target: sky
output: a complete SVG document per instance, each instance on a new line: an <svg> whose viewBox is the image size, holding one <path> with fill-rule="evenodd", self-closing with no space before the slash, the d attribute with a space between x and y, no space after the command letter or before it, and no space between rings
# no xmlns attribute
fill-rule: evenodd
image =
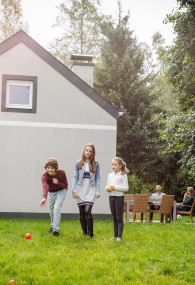
<svg viewBox="0 0 195 285"><path fill-rule="evenodd" d="M163 21L167 14L171 13L173 9L177 7L177 0L122 0L122 7L124 14L129 10L130 12L130 30L133 30L138 42L144 42L151 46L152 41L152 37L157 31L160 32L165 39L165 45L171 45L173 38L172 28L171 24L163 25ZM64 0L21 0L24 21L28 23L29 27L29 35L36 41L45 48L49 47L49 45L55 38L60 36L60 30L51 26L55 24L57 15L59 15L59 9L56 7ZM117 4L118 0L102 0L102 7L104 14L110 14L117 18L118 5Z"/></svg>

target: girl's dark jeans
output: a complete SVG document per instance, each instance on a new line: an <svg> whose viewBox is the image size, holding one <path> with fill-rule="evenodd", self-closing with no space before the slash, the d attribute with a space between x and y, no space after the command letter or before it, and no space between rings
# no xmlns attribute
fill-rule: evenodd
<svg viewBox="0 0 195 285"><path fill-rule="evenodd" d="M112 214L113 219L114 231L114 236L117 237L122 238L123 228L123 216L124 200L124 196L109 196L110 209Z"/></svg>

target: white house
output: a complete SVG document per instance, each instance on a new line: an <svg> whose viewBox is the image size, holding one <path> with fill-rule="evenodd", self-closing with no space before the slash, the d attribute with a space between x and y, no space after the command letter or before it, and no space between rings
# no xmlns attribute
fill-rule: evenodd
<svg viewBox="0 0 195 285"><path fill-rule="evenodd" d="M78 76L80 67L74 66L75 73L66 67L24 32L20 31L0 44L0 84L1 88L0 103L1 107L0 118L0 217L8 216L13 217L43 217L48 215L48 207L40 208L39 204L42 197L41 177L44 172L43 164L50 157L55 157L58 161L61 169L66 170L69 186L69 190L64 203L62 211L64 217L73 217L78 211L76 202L71 195L71 188L75 161L80 158L85 144L91 142L96 146L96 159L100 162L101 174L101 197L96 200L93 210L94 215L106 216L110 213L107 194L104 190L108 173L111 171L111 160L116 154L116 144L117 122L119 111L85 82ZM88 66L92 73L91 57L87 56L82 59L89 63L81 63L84 67ZM79 57L75 55L72 60L76 61ZM91 76L88 83L92 85ZM74 62L77 66L79 62Z"/></svg>

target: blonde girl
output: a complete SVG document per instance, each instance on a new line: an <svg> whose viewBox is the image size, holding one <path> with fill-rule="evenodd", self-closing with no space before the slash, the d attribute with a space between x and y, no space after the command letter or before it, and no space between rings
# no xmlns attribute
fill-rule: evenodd
<svg viewBox="0 0 195 285"><path fill-rule="evenodd" d="M109 196L109 200L110 208L113 219L114 233L114 237L113 235L112 239L116 239L117 241L121 241L123 232L123 218L124 196L124 192L128 191L128 180L127 175L129 171L126 166L126 164L123 160L123 159L119 157L115 157L112 161L112 168L113 172L109 174L107 180L107 184L105 188L107 192L108 190Z"/></svg>

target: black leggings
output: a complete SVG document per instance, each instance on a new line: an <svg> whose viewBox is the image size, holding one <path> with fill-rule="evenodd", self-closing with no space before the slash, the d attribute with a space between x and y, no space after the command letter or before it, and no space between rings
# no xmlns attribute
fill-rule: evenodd
<svg viewBox="0 0 195 285"><path fill-rule="evenodd" d="M92 214L91 213L92 209L92 205L88 204L80 206L79 205L80 218L86 218L84 217L91 218L92 218Z"/></svg>

